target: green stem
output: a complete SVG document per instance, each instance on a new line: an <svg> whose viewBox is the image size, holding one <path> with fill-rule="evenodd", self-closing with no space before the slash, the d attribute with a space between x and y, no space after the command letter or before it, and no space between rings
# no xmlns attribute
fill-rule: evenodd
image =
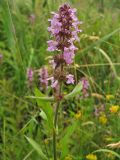
<svg viewBox="0 0 120 160"><path fill-rule="evenodd" d="M53 148L54 156L54 160L57 160L57 156L56 147L56 132L57 122L58 112L60 104L60 100L58 103L57 101L55 113L54 123L53 136Z"/></svg>
<svg viewBox="0 0 120 160"><path fill-rule="evenodd" d="M58 103L57 101L55 111L54 122L53 135L53 148L54 156L54 160L57 160L57 153L56 148L57 140L56 135L57 123L58 115L59 107L61 103L61 100L58 100ZM62 91L62 82L59 83L60 87L59 90L59 94L58 94L60 98ZM63 72L63 65L61 65L61 72Z"/></svg>

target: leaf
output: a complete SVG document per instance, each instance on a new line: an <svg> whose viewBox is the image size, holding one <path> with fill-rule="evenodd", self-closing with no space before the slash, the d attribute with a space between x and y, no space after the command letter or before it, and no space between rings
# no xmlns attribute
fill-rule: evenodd
<svg viewBox="0 0 120 160"><path fill-rule="evenodd" d="M46 115L43 110L40 112L40 116L45 120L48 120Z"/></svg>
<svg viewBox="0 0 120 160"><path fill-rule="evenodd" d="M49 125L49 126L53 128L53 109L50 102L44 99L45 95L42 93L36 88L34 94L35 92L35 96L38 97L42 97L39 99L40 98L36 99L37 101L38 106L42 109L45 114L46 114ZM43 96L43 100L42 98Z"/></svg>
<svg viewBox="0 0 120 160"><path fill-rule="evenodd" d="M60 143L61 149L62 147L61 155L61 159L65 159L64 158L68 153L69 152L68 147L69 144L71 139L70 139L77 126L77 121L74 121L73 124L72 124L66 128L64 135L66 135L62 137Z"/></svg>
<svg viewBox="0 0 120 160"><path fill-rule="evenodd" d="M101 152L105 152L110 153L114 155L120 159L120 155L117 153L111 150L107 149L100 149L93 152L94 153Z"/></svg>
<svg viewBox="0 0 120 160"><path fill-rule="evenodd" d="M23 160L25 160L29 158L34 151L35 150L31 150L24 158Z"/></svg>
<svg viewBox="0 0 120 160"><path fill-rule="evenodd" d="M69 99L75 96L80 93L80 92L82 89L82 83L78 83L78 85L76 85L76 86L73 90L73 91L68 94L63 98L68 99Z"/></svg>
<svg viewBox="0 0 120 160"><path fill-rule="evenodd" d="M47 102L45 101L50 102L54 101L54 97L50 97L42 96L44 97L40 96L42 97L34 96L26 96L26 98L37 99Z"/></svg>
<svg viewBox="0 0 120 160"><path fill-rule="evenodd" d="M96 124L92 121L89 121L82 123L82 126L92 125Z"/></svg>
<svg viewBox="0 0 120 160"><path fill-rule="evenodd" d="M42 152L41 147L32 139L26 136L25 136L27 140L37 152L40 156L42 160L47 160L47 159L46 155Z"/></svg>

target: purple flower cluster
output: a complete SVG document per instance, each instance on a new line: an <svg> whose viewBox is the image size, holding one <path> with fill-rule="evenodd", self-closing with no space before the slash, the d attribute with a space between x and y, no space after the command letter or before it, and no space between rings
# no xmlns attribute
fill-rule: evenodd
<svg viewBox="0 0 120 160"><path fill-rule="evenodd" d="M76 9L72 9L68 4L63 4L59 9L57 13L53 12L52 13L52 19L49 19L50 26L48 27L48 31L50 32L52 39L48 41L47 40L48 47L47 51L51 52L55 51L56 53L48 63L52 66L49 70L49 75L47 69L44 65L39 72L39 78L40 86L43 91L46 91L49 85L53 88L53 94L58 98L62 97L61 92L61 85L62 83L67 84L74 84L75 80L74 79L74 75L70 74L68 70L70 68L66 66L68 66L72 64L74 60L75 54L78 49L74 44L77 41L79 41L78 32L79 34L82 30L79 29L79 27L82 22L78 21L78 19L76 16ZM29 86L31 86L33 79L33 70L28 68L27 73L27 74ZM87 90L87 84L84 79L83 87L83 91ZM35 16L31 14L31 21L35 21Z"/></svg>
<svg viewBox="0 0 120 160"><path fill-rule="evenodd" d="M52 19L49 19L50 27L49 25L48 30L51 34L52 40L47 41L48 45L48 49L47 50L51 52L54 51L58 52L59 53L55 54L53 58L50 62L51 65L52 63L53 73L53 77L52 75L49 79L51 82L51 87L57 90L61 81L65 82L67 84L74 84L74 77L73 75L68 73L65 66L68 65L72 64L75 56L75 53L78 48L75 47L74 43L75 41L79 41L78 33L82 31L79 29L79 25L83 22L79 22L77 17L76 16L76 9L72 9L68 4L65 4L60 7L58 12L56 13L52 12Z"/></svg>
<svg viewBox="0 0 120 160"><path fill-rule="evenodd" d="M83 88L82 86L83 97L84 95L84 97L88 97L88 93L89 83L88 81L84 76L81 80Z"/></svg>
<svg viewBox="0 0 120 160"><path fill-rule="evenodd" d="M58 12L59 13L56 13L52 12L53 18L51 19L49 19L50 25L50 27L48 27L48 31L50 32L52 37L54 37L54 40L50 40L46 43L48 43L48 51L62 51L62 57L64 61L64 63L69 64L73 63L74 55L75 57L75 52L77 49L74 45L74 41L79 41L78 33L82 31L79 29L79 25L83 22L79 22L77 17L76 16L76 9L72 9L68 4L63 4L65 5L61 6Z"/></svg>
<svg viewBox="0 0 120 160"><path fill-rule="evenodd" d="M49 19L50 25L48 28L48 30L51 34L52 39L47 42L48 44L48 51L53 52L51 51L55 51L57 52L52 58L49 62L50 65L49 74L47 69L44 65L38 72L39 72L39 76L40 88L45 92L49 85L53 88L53 93L58 99L62 98L61 89L61 85L62 83L67 84L74 84L75 80L74 79L74 75L70 74L68 70L70 68L66 65L70 65L74 62L75 53L78 48L75 47L74 43L75 41L79 41L78 33L82 31L79 29L79 25L83 22L79 22L77 17L76 16L76 9L72 9L68 4L65 4L60 7L58 12L56 13L52 12L52 19ZM29 87L32 87L33 77L34 71L30 68L29 67L27 71L27 75L28 83ZM32 19L30 19L32 23L35 21L35 16L31 14L30 18ZM87 90L87 84L84 84L84 89L86 88Z"/></svg>
<svg viewBox="0 0 120 160"><path fill-rule="evenodd" d="M33 75L34 73L32 69L30 68L27 69L27 74L28 84L30 88L32 85L33 79Z"/></svg>
<svg viewBox="0 0 120 160"><path fill-rule="evenodd" d="M40 84L43 89L47 89L48 83L48 72L46 67L42 67L39 74L40 78L39 81L40 79Z"/></svg>

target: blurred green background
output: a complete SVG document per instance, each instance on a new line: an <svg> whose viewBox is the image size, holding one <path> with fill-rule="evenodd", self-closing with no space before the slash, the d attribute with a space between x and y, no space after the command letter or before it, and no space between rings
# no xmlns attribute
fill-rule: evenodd
<svg viewBox="0 0 120 160"><path fill-rule="evenodd" d="M80 41L77 45L79 49L77 53L75 63L78 81L79 81L81 77L85 75L89 80L90 84L90 96L93 92L105 96L110 93L116 97L113 101L107 102L98 98L95 98L91 96L84 100L73 100L64 104L61 112L67 113L62 118L60 126L60 132L62 133L67 132L72 129L65 130L65 126L69 126L69 120L74 129L73 116L77 111L81 110L85 114L77 125L78 126L72 139L69 138L70 146L65 156L72 154L73 159L80 160L85 159L85 155L90 153L96 149L103 148L109 143L104 140L105 136L111 138L111 143L114 142L119 141L120 125L119 126L120 116L111 117L108 113L109 123L103 127L93 115L94 105L100 105L104 103L107 106L118 104L119 106L120 102L119 100L120 86L120 40L120 0L71 0L67 1L61 0L0 0L0 53L3 57L0 61L0 139L0 160L37 160L40 158L25 139L24 135L31 137L41 144L46 153L46 146L43 142L47 137L50 141L47 147L49 157L51 157L51 133L46 130L44 132L45 125L41 119L40 115L38 115L39 109L34 101L26 99L25 96L29 95L33 95L33 90L29 90L27 86L26 74L27 68L32 68L35 70L48 63L48 58L53 54L47 52L47 45L46 41L50 39L50 36L47 30L48 25L48 20L51 16L51 11L57 11L59 6L65 2L70 3L72 7L77 8L77 15L79 20L83 21L81 28L83 31L80 36ZM108 157L105 153L101 155L98 155L100 159L107 160L117 160L114 156ZM84 127L84 123L89 122L90 121L94 123ZM34 87L38 87L38 82L34 82ZM119 154L119 149L114 150ZM71 85L67 90L72 89ZM61 125L63 121L64 126Z"/></svg>

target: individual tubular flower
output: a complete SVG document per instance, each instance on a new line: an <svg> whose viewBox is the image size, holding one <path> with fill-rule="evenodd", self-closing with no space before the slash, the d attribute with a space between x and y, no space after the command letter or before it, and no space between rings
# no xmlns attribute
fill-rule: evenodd
<svg viewBox="0 0 120 160"><path fill-rule="evenodd" d="M55 77L51 77L47 79L50 81L51 81L51 86L54 92L54 96L59 99L61 99L61 95L59 95L60 88L59 81L54 78Z"/></svg>
<svg viewBox="0 0 120 160"><path fill-rule="evenodd" d="M48 72L46 68L47 67L42 67L39 74L40 78L39 81L40 79L40 84L43 89L46 89L48 86Z"/></svg>
<svg viewBox="0 0 120 160"><path fill-rule="evenodd" d="M32 69L30 68L27 69L27 74L28 84L30 88L32 85L33 79L33 75L34 73Z"/></svg>
<svg viewBox="0 0 120 160"><path fill-rule="evenodd" d="M59 44L55 41L51 40L47 42L48 44L48 51L55 51L57 48L57 44Z"/></svg>
<svg viewBox="0 0 120 160"><path fill-rule="evenodd" d="M52 35L55 35L59 33L61 29L62 23L59 21L60 15L56 13L52 12L53 16L53 19L49 19L48 21L52 24L50 25L52 26L48 27L48 31L50 31Z"/></svg>
<svg viewBox="0 0 120 160"><path fill-rule="evenodd" d="M57 88L58 84L58 80L55 80L54 77L49 77L51 78L47 79L51 81L51 87L53 88Z"/></svg>
<svg viewBox="0 0 120 160"><path fill-rule="evenodd" d="M74 84L74 80L75 82L74 77L72 74L70 74L66 76L67 80L67 82L65 83L70 84Z"/></svg>
<svg viewBox="0 0 120 160"><path fill-rule="evenodd" d="M73 62L74 54L74 50L70 50L70 49L65 47L63 55L64 59L65 60L67 64L71 64Z"/></svg>

